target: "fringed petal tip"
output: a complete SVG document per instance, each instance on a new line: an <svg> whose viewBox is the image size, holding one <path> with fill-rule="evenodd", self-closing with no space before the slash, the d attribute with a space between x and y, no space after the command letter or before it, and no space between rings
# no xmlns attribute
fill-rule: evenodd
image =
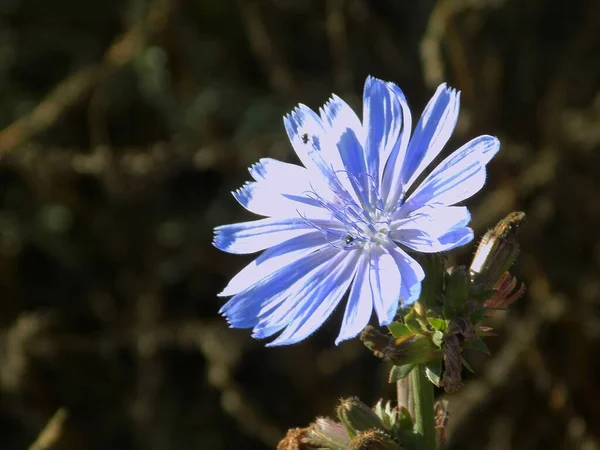
<svg viewBox="0 0 600 450"><path fill-rule="evenodd" d="M229 233L224 233L221 229L221 227L216 227L213 231L214 233L212 243L213 246L220 250L225 252L232 253L231 249L234 242L235 242L235 238Z"/></svg>

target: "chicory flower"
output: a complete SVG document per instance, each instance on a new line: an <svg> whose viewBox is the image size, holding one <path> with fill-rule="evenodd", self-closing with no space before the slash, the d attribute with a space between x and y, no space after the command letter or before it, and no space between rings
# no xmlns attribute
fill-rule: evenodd
<svg viewBox="0 0 600 450"><path fill-rule="evenodd" d="M399 305L410 305L419 298L424 270L410 254L414 252L432 253L446 251L470 242L474 232L469 228L470 214L466 206L454 206L482 189L486 176L486 165L499 149L499 140L485 134L472 140L448 156L416 187L415 181L438 155L451 136L458 117L460 94L442 83L425 109L411 137L412 119L404 94L395 84L370 77L365 82L362 121L342 99L335 95L316 113L302 103L284 118L285 127L293 147L303 166L263 158L248 170L254 179L232 194L250 212L266 217L255 221L220 226L215 229L214 246L229 253L251 253L266 250L234 277L219 296L233 296L220 311L234 328L252 328L254 338L266 338L282 332L270 345L287 345L303 340L319 328L348 293L342 325L336 343L354 337L364 329L374 311L381 326L392 323Z"/></svg>

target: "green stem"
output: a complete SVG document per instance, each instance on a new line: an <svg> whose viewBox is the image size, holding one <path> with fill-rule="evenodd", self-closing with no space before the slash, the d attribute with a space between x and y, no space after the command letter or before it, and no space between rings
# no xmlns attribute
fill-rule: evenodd
<svg viewBox="0 0 600 450"><path fill-rule="evenodd" d="M433 385L426 377L424 364L419 364L410 374L414 400L414 408L415 414L414 418L415 424L414 429L422 438L419 450L437 450L434 411L434 390Z"/></svg>

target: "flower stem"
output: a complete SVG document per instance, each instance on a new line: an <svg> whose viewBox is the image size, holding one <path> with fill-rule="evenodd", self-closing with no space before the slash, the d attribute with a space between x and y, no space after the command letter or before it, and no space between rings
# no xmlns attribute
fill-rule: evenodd
<svg viewBox="0 0 600 450"><path fill-rule="evenodd" d="M434 390L433 385L426 377L424 364L420 364L412 370L410 377L410 382L413 393L414 403L414 418L415 424L414 429L422 438L419 450L436 450L437 446L436 441L436 436L434 412Z"/></svg>

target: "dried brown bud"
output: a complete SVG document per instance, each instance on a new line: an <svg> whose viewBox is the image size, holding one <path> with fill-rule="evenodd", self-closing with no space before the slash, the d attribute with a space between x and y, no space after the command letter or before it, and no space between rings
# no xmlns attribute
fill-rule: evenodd
<svg viewBox="0 0 600 450"><path fill-rule="evenodd" d="M461 349L460 340L458 334L445 334L443 343L444 353L445 368L440 385L444 388L446 392L455 392L463 386L461 372L462 368Z"/></svg>
<svg viewBox="0 0 600 450"><path fill-rule="evenodd" d="M448 401L444 399L436 402L434 406L435 422L435 426L437 434L437 441L439 446L442 447L445 442L446 438L446 431L448 420L449 414Z"/></svg>
<svg viewBox="0 0 600 450"><path fill-rule="evenodd" d="M308 429L295 428L288 430L286 435L279 443L276 450L310 450L311 448L304 443L303 440Z"/></svg>

